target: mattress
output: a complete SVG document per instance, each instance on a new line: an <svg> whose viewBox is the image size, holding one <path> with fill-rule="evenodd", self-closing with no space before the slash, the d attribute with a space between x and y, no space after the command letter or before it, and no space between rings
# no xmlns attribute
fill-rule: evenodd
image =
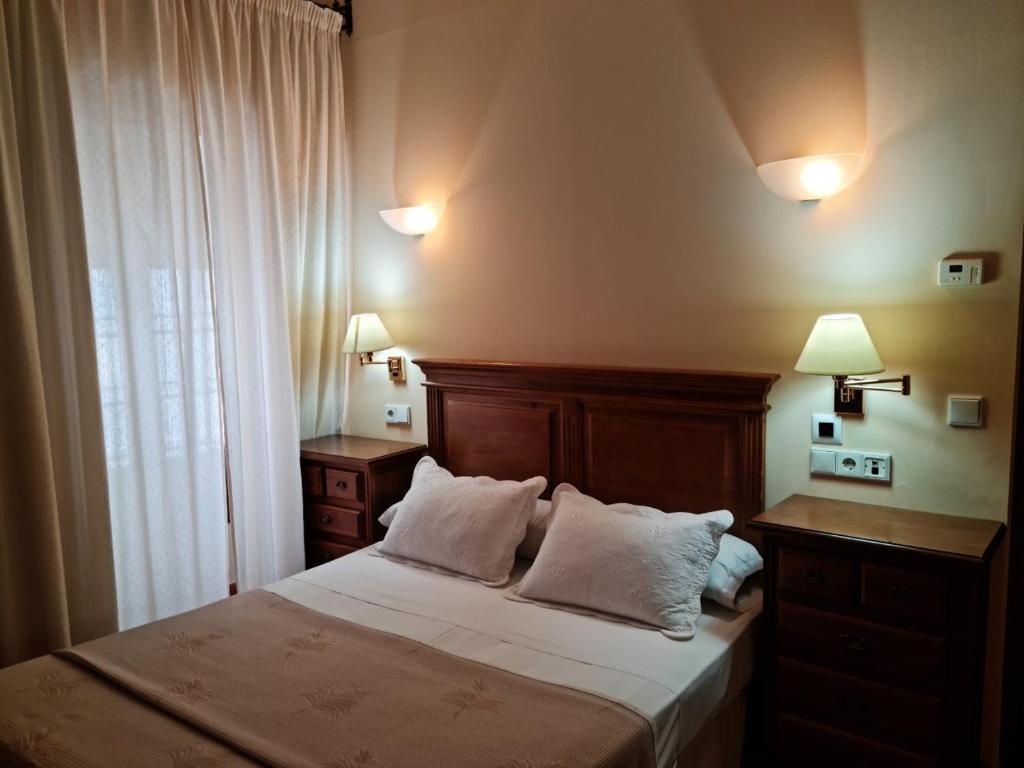
<svg viewBox="0 0 1024 768"><path fill-rule="evenodd" d="M374 556L370 547L263 588L313 610L417 641L445 652L539 680L595 694L628 707L647 718L654 728L659 767L674 765L677 753L749 682L754 666L752 627L761 605L739 614L706 602L696 636L688 641L671 640L656 631L586 615L507 600L499 590L472 581ZM513 573L512 584L520 578L530 563L521 560Z"/></svg>

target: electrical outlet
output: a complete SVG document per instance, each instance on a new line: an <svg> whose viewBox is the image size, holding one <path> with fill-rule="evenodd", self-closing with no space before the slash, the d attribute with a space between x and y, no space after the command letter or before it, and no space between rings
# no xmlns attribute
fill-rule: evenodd
<svg viewBox="0 0 1024 768"><path fill-rule="evenodd" d="M866 479L884 482L888 482L890 478L891 457L887 454L864 454L863 461L863 475Z"/></svg>
<svg viewBox="0 0 1024 768"><path fill-rule="evenodd" d="M867 453L851 451L836 451L831 449L813 448L811 452L811 474L837 477L841 477L885 483L891 483L892 467L892 459L889 453Z"/></svg>
<svg viewBox="0 0 1024 768"><path fill-rule="evenodd" d="M838 451L836 458L836 474L840 476L857 477L861 477L863 473L863 458L861 454L855 452L843 451Z"/></svg>
<svg viewBox="0 0 1024 768"><path fill-rule="evenodd" d="M385 405L385 424L403 424L407 425L411 423L411 409L409 405L391 405Z"/></svg>

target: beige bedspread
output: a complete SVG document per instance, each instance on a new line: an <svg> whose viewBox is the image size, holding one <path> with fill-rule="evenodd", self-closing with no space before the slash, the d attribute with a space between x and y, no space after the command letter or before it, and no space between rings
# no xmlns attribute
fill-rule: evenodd
<svg viewBox="0 0 1024 768"><path fill-rule="evenodd" d="M416 642L323 615L266 592L255 591L181 615L102 639L0 672L0 764L55 766L160 766L194 768L259 764L343 768L386 766L533 768L649 768L655 764L653 732L648 720L626 708L592 695L529 679L447 654Z"/></svg>

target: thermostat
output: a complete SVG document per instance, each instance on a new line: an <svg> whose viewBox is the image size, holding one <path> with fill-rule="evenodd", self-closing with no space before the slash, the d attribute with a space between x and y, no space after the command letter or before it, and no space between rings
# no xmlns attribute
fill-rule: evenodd
<svg viewBox="0 0 1024 768"><path fill-rule="evenodd" d="M976 286L983 284L983 259L979 257L948 257L939 263L938 285L943 286Z"/></svg>

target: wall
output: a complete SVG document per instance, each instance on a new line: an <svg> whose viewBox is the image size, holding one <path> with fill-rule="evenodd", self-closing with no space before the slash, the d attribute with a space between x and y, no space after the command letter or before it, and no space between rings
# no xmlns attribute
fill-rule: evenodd
<svg viewBox="0 0 1024 768"><path fill-rule="evenodd" d="M768 504L796 491L1005 520L1015 318L1020 266L1024 165L1024 6L1017 2L871 3L858 7L869 165L857 184L819 204L795 204L773 196L759 181L749 152L771 160L772 140L756 145L757 115L776 132L787 121L803 142L775 153L844 149L854 142L829 144L828 114L804 119L793 102L771 107L787 81L775 72L769 93L730 95L767 104L745 116L746 145L718 85L759 76L758 60L743 66L744 48L725 52L733 71L719 78L703 47L723 51L722 26L746 29L741 14L719 15L719 30L709 34L709 6L650 0L620 2L361 2L357 35L345 48L353 179L353 304L356 311L378 311L409 357L421 355L775 371L784 375L770 398ZM809 415L830 409L830 382L791 370L817 314L839 310L861 311L890 372L913 374L912 397L868 393L865 419L846 419L846 446L893 452L895 480L890 488L808 478ZM424 397L413 365L407 386L389 385L381 368L351 371L348 429L360 433L412 439L425 437ZM961 250L999 253L996 278L981 289L951 291L934 284L938 259ZM422 239L399 236L380 222L378 209L436 198L449 200L440 228ZM945 396L957 392L983 394L989 405L986 430L959 430L944 425ZM413 429L384 427L384 402L412 402ZM798 48L807 35L794 30L782 47ZM828 80L805 103L830 96Z"/></svg>
<svg viewBox="0 0 1024 768"><path fill-rule="evenodd" d="M769 399L767 502L798 492L956 514L1005 519L1024 185L1024 4L1013 0L830 2L539 0L377 0L356 3L356 36L344 46L353 184L353 309L379 312L407 355L771 371L783 374ZM891 373L913 374L912 397L867 393L864 420L846 419L846 447L893 452L892 487L813 479L807 474L810 414L831 409L831 382L791 370L817 315L836 311L861 312ZM346 430L354 433L424 441L425 415L421 376L413 365L406 386L389 384L382 367L352 368ZM797 204L775 197L759 182L754 163L818 151L859 151L870 153L865 174L842 194L816 204ZM420 240L397 235L380 222L377 210L440 198L449 200L440 228ZM938 260L960 251L991 252L992 281L980 289L951 291L934 284ZM976 393L988 399L988 424L984 430L957 430L944 425L948 393ZM385 428L382 411L384 403L412 403L413 428Z"/></svg>

